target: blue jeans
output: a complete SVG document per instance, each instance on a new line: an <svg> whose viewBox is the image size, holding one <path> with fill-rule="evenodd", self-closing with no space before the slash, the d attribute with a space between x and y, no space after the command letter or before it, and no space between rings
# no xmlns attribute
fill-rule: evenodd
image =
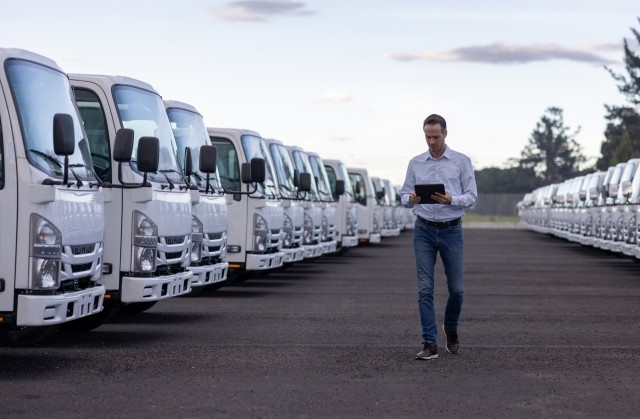
<svg viewBox="0 0 640 419"><path fill-rule="evenodd" d="M418 300L423 340L433 344L437 343L437 327L433 297L434 291L434 272L437 255L439 251L444 267L449 295L447 301L444 318L444 325L447 330L457 331L463 301L464 281L464 268L462 227L461 223L455 226L440 228L425 224L419 217L415 224L414 237L414 247L417 271L418 291Z"/></svg>

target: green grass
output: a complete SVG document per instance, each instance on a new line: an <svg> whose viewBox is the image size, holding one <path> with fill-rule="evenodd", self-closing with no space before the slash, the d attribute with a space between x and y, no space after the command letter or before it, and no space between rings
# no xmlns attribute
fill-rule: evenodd
<svg viewBox="0 0 640 419"><path fill-rule="evenodd" d="M508 223L518 223L520 220L518 216L508 216L486 215L481 215L470 213L472 214L467 214L463 217L464 222L487 222Z"/></svg>

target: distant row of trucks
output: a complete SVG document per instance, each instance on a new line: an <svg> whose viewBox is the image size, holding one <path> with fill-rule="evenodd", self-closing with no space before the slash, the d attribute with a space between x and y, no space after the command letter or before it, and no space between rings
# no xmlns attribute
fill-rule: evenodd
<svg viewBox="0 0 640 419"><path fill-rule="evenodd" d="M569 179L559 183L549 184L536 189L524 195L523 199L517 204L520 221L528 228L537 232L552 234L572 241L635 258L640 258L640 249L638 240L640 225L638 219L640 208L640 159L632 158L626 162L622 162L610 167L605 171L597 171Z"/></svg>
<svg viewBox="0 0 640 419"><path fill-rule="evenodd" d="M218 287L256 272L278 269L288 264L346 250L359 244L374 243L414 225L410 212L399 205L396 189L388 180L371 177L365 168L347 168L340 160L323 160L319 155L245 129L206 128L202 115L191 104L163 100L151 85L128 77L64 73L53 60L22 49L0 49L0 205L2 213L0 252L0 338L6 344L27 345L41 340L57 329L88 331L100 326L121 309L140 313L166 298L196 294L206 286Z"/></svg>

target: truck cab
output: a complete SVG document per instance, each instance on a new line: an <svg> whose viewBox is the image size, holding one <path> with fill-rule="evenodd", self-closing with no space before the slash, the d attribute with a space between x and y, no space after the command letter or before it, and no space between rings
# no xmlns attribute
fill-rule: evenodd
<svg viewBox="0 0 640 419"><path fill-rule="evenodd" d="M164 101L165 107L177 145L179 162L183 176L186 180L191 191L199 195L192 200L193 230L197 233L192 238L191 261L188 269L194 274L191 283L192 291L190 295L197 295L205 286L226 281L228 272L228 264L225 260L226 254L228 219L227 201L216 171L217 150L211 145L203 118L195 107L187 103L176 101Z"/></svg>
<svg viewBox="0 0 640 419"><path fill-rule="evenodd" d="M260 134L254 131L244 129L212 128L207 128L211 144L217 148L217 168L222 186L231 199L227 247L227 261L229 265L229 272L233 280L241 279L254 272L264 272L280 268L283 264L285 255L281 248L285 217L272 160L266 145Z"/></svg>
<svg viewBox="0 0 640 419"><path fill-rule="evenodd" d="M321 241L323 233L323 210L320 202L318 186L315 177L311 176L309 191L304 193L303 207L304 209L304 225L303 238L304 258L309 259L316 258L322 255L326 248ZM312 174L312 169L307 155L302 148L295 146L287 146L291 158L298 173L307 173Z"/></svg>
<svg viewBox="0 0 640 419"><path fill-rule="evenodd" d="M53 60L28 51L17 49L0 49L0 204L3 221L0 228L0 338L10 344L27 345L42 340L62 324L100 313L103 309L105 288L101 283L105 216L104 201L99 179L94 175L90 149L72 97L68 77Z"/></svg>
<svg viewBox="0 0 640 419"><path fill-rule="evenodd" d="M333 159L323 159L325 167L334 199L338 202L336 219L337 217L336 239L339 250L345 250L358 245L357 229L358 231L357 219L356 204L352 186L347 172L346 167L342 161Z"/></svg>
<svg viewBox="0 0 640 419"><path fill-rule="evenodd" d="M286 147L281 141L274 139L264 139L274 164L274 169L284 210L284 216L282 250L284 254L284 263L289 264L303 260L304 256L303 240L304 224L304 209L302 201L303 193L309 190L310 186L310 175L307 174L306 186L300 189L300 174L295 168Z"/></svg>
<svg viewBox="0 0 640 419"><path fill-rule="evenodd" d="M363 168L347 168L351 183L353 186L357 205L358 235L359 243L363 244L374 243L379 243L381 240L381 212L376 197L376 193L372 182L367 170Z"/></svg>
<svg viewBox="0 0 640 419"><path fill-rule="evenodd" d="M335 253L337 249L337 242L335 238L336 225L337 221L337 200L334 199L329 181L322 158L316 152L306 152L312 170L312 174L317 181L319 203L322 209L322 219L321 223L322 227L321 239L321 243L323 247L323 254Z"/></svg>
<svg viewBox="0 0 640 419"><path fill-rule="evenodd" d="M191 291L192 272L186 268L190 265L194 222L192 215L192 197L178 166L178 150L161 96L147 83L127 77L101 75L69 74L79 112L84 122L91 149L94 169L103 183L107 200L105 218L105 251L102 283L106 288L105 311L114 311L126 304L131 311L144 311L160 300L186 294ZM93 329L106 320L105 315L77 325L78 329Z"/></svg>

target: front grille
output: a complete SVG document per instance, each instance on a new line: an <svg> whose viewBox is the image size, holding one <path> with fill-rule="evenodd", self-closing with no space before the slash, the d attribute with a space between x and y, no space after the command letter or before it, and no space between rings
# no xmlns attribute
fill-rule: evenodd
<svg viewBox="0 0 640 419"><path fill-rule="evenodd" d="M176 245L183 244L185 241L185 236L174 236L172 237L165 237L164 239L166 244L169 245Z"/></svg>
<svg viewBox="0 0 640 419"><path fill-rule="evenodd" d="M172 259L178 259L182 257L182 252L166 252L165 255L167 260Z"/></svg>
<svg viewBox="0 0 640 419"><path fill-rule="evenodd" d="M91 282L91 278L91 276L84 277L62 281L60 285L59 291L63 292L72 292L89 288L94 286L95 284Z"/></svg>
<svg viewBox="0 0 640 419"><path fill-rule="evenodd" d="M221 246L209 246L208 249L209 247L209 252L214 253L214 252L218 252L220 250Z"/></svg>
<svg viewBox="0 0 640 419"><path fill-rule="evenodd" d="M90 270L92 266L92 263L87 263L85 264L79 264L71 265L72 272L74 273L86 271Z"/></svg>
<svg viewBox="0 0 640 419"><path fill-rule="evenodd" d="M70 246L72 254L77 255L81 255L93 253L95 248L95 244L85 244L83 245L78 245Z"/></svg>
<svg viewBox="0 0 640 419"><path fill-rule="evenodd" d="M223 234L224 233L209 233L207 235L210 240L218 240L222 238Z"/></svg>

